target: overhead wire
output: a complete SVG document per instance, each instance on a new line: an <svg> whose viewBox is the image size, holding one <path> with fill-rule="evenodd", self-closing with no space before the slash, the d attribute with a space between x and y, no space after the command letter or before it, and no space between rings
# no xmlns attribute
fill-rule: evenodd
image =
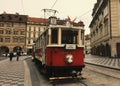
<svg viewBox="0 0 120 86"><path fill-rule="evenodd" d="M92 11L92 9L89 10L78 17L77 16L77 20L81 18L86 15Z"/></svg>
<svg viewBox="0 0 120 86"><path fill-rule="evenodd" d="M82 17L86 15L92 11L92 9L89 10L78 17L75 19L80 19ZM54 4L51 6L51 9L55 6L58 0L55 0Z"/></svg>
<svg viewBox="0 0 120 86"><path fill-rule="evenodd" d="M92 10L91 8L90 10L86 12L79 16L80 17L81 17L91 12Z"/></svg>
<svg viewBox="0 0 120 86"><path fill-rule="evenodd" d="M24 7L23 0L21 0L21 4L23 12L24 15L25 13Z"/></svg>
<svg viewBox="0 0 120 86"><path fill-rule="evenodd" d="M52 6L51 5L51 9L54 7L58 0L56 0Z"/></svg>

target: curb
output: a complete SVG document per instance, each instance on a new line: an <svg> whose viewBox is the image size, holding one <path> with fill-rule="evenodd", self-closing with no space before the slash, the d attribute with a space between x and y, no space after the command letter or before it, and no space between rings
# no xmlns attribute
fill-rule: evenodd
<svg viewBox="0 0 120 86"><path fill-rule="evenodd" d="M31 76L30 75L30 71L28 66L25 60L22 62L24 62L25 70L25 78L24 85L27 86L32 86Z"/></svg>

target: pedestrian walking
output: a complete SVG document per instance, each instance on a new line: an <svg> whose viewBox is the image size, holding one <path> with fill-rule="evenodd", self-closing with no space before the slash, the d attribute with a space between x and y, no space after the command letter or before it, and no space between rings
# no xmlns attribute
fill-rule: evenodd
<svg viewBox="0 0 120 86"><path fill-rule="evenodd" d="M10 56L10 61L12 61L13 56L13 52L10 52L9 58Z"/></svg>
<svg viewBox="0 0 120 86"><path fill-rule="evenodd" d="M19 60L20 52L17 52L17 62Z"/></svg>

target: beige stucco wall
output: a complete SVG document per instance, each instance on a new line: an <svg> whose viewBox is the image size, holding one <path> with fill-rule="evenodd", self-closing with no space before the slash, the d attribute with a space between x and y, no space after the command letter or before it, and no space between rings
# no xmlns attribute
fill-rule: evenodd
<svg viewBox="0 0 120 86"><path fill-rule="evenodd" d="M95 21L92 21L92 27L90 29L91 34L93 35L93 32L95 32L95 35L91 37L91 47L98 46L102 43L103 45L107 43L111 46L111 55L113 58L116 54L117 56L117 47L116 49L117 43L120 43L120 0L110 0L110 6L108 1L108 3L104 10L101 11L101 12L103 11L103 17L100 17L99 21L97 17L96 19L93 20ZM102 25L103 25L102 29L103 29L101 34L100 35L100 31L98 27L98 32L96 32L96 29L99 24L100 21L102 21ZM104 26L105 25L103 20L104 20L105 17L108 18L108 28L107 33ZM96 11L93 17L93 19L95 15L96 15ZM99 13L98 17L101 15ZM99 9L99 5L98 8L96 9ZM103 0L101 0L102 3ZM110 8L108 7L111 6ZM107 17L106 15L107 13ZM110 18L111 16L111 20Z"/></svg>

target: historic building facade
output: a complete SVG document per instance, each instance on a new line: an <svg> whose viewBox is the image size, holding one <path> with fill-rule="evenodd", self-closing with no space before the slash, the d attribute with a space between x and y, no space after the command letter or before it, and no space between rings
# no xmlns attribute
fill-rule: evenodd
<svg viewBox="0 0 120 86"><path fill-rule="evenodd" d="M42 18L28 17L27 24L26 38L26 50L28 54L31 53L32 53L32 49L35 41L44 30L45 28L45 23L48 21L46 19Z"/></svg>
<svg viewBox="0 0 120 86"><path fill-rule="evenodd" d="M8 14L5 12L2 14L0 14L0 53L7 53L11 51L16 52L18 50L22 52L23 52L27 49L25 49L26 44L25 46L26 42L25 44L26 39L25 41L26 37L26 32L25 34L27 25L26 21L27 23L27 16L25 15L19 15L18 13L14 14Z"/></svg>
<svg viewBox="0 0 120 86"><path fill-rule="evenodd" d="M120 0L97 0L97 2L94 6L92 14L93 19L92 20L89 27L90 27L91 41L91 53L95 55L105 56L112 57L120 57Z"/></svg>
<svg viewBox="0 0 120 86"><path fill-rule="evenodd" d="M88 35L85 35L85 49L84 47L85 51L85 54L90 54L91 52L90 39L90 34L86 34Z"/></svg>

